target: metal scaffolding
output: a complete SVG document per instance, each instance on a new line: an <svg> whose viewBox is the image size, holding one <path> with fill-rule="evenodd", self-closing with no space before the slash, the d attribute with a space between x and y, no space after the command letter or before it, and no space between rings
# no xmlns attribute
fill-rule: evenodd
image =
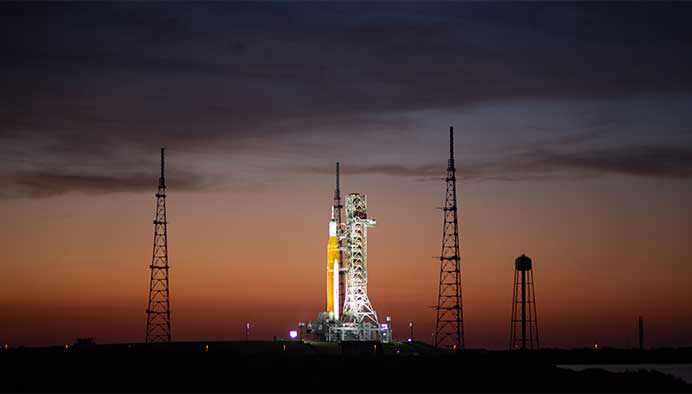
<svg viewBox="0 0 692 394"><path fill-rule="evenodd" d="M371 340L379 338L380 327L376 313L371 304L367 294L367 228L375 225L376 221L367 217L367 199L365 195L354 193L347 195L346 206L346 227L347 281L346 298L344 304L342 318L344 322L342 329L348 331L350 336L354 335L359 340Z"/></svg>

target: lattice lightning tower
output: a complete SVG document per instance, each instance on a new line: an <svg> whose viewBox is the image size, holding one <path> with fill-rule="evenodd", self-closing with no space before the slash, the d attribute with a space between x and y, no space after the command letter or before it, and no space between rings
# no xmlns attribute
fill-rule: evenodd
<svg viewBox="0 0 692 394"><path fill-rule="evenodd" d="M346 249L348 262L346 298L343 309L343 321L359 324L361 333L374 333L379 327L377 315L370 302L367 293L367 228L375 225L376 221L367 218L367 199L365 195L354 193L347 195L346 206Z"/></svg>
<svg viewBox="0 0 692 394"><path fill-rule="evenodd" d="M157 203L155 220L153 221L155 229L154 234L153 253L152 262L150 266L151 273L150 280L149 301L147 311L147 325L145 342L171 342L171 331L169 285L169 274L167 238L166 200L164 170L164 148L161 148L161 175L159 179L158 193L156 193Z"/></svg>
<svg viewBox="0 0 692 394"><path fill-rule="evenodd" d="M435 347L445 347L455 349L464 349L463 315L461 289L461 274L459 244L458 219L455 168L453 146L453 127L450 127L450 156L448 163L446 182L446 201L443 209L444 213L442 245L442 252L440 258L440 272L438 302L436 307L437 315L434 342Z"/></svg>

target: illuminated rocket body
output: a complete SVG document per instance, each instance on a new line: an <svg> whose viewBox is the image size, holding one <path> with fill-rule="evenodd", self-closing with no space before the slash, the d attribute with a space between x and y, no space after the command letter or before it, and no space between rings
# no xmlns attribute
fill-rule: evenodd
<svg viewBox="0 0 692 394"><path fill-rule="evenodd" d="M339 251L337 239L337 224L334 215L334 210L332 207L332 213L329 225L329 233L327 259L327 311L330 319L339 320Z"/></svg>

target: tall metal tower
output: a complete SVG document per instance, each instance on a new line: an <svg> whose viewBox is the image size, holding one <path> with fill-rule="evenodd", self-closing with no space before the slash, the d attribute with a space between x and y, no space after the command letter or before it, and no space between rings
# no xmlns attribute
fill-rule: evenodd
<svg viewBox="0 0 692 394"><path fill-rule="evenodd" d="M510 350L520 349L522 350L539 348L539 343L533 277L532 260L523 254L515 260L514 290L510 339Z"/></svg>
<svg viewBox="0 0 692 394"><path fill-rule="evenodd" d="M377 315L370 302L367 293L367 228L375 225L376 221L367 217L367 199L365 195L354 193L347 195L346 206L346 231L348 266L347 292L343 310L343 321L356 324L358 328L358 339L371 340L379 331L379 324Z"/></svg>
<svg viewBox="0 0 692 394"><path fill-rule="evenodd" d="M438 301L436 308L437 314L434 342L435 347L443 347L455 349L464 349L463 312L461 290L461 274L459 244L458 219L455 168L453 146L453 127L450 127L450 155L448 163L446 182L446 195L445 204L443 208L444 214L442 244L442 252L440 258L440 271Z"/></svg>
<svg viewBox="0 0 692 394"><path fill-rule="evenodd" d="M150 266L151 273L150 280L149 300L148 307L146 311L147 315L146 343L157 342L171 342L171 331L169 285L169 273L167 235L166 202L164 167L164 148L161 148L161 175L159 179L158 191L156 195L157 200L156 215L154 222L154 237L152 262Z"/></svg>
<svg viewBox="0 0 692 394"><path fill-rule="evenodd" d="M341 202L340 191L340 166L339 162L336 162L336 185L333 204L335 221L337 226L337 242L339 250L339 263L340 269L338 273L339 291L339 296L338 305L344 305L346 292L345 288L346 286L346 274L347 266L344 262L343 254L344 248L344 240L342 216L342 212L343 206Z"/></svg>
<svg viewBox="0 0 692 394"><path fill-rule="evenodd" d="M644 324L643 317L639 315L638 320L638 337L639 349L642 350L644 349Z"/></svg>

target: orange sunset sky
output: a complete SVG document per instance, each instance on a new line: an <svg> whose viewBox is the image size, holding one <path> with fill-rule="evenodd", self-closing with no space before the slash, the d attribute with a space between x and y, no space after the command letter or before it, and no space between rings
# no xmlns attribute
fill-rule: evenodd
<svg viewBox="0 0 692 394"><path fill-rule="evenodd" d="M3 104L0 110L0 279L0 344L33 346L71 343L78 337L93 337L97 343L144 341L159 148L167 147L168 218L173 340L244 340L244 322L252 322L251 339L283 337L300 322L315 321L325 305L325 258L336 161L342 165L342 195L353 192L368 194L369 214L378 224L368 232L369 297L380 318L391 315L395 337L408 337L408 321L414 321L416 339L431 342L434 325L442 225L442 212L449 126L455 126L465 337L467 348L507 348L509 339L514 259L524 253L533 259L538 322L542 347L637 346L637 316L645 317L645 346L692 346L692 146L690 26L682 16L690 5L579 4L383 3L356 8L348 4L205 3L201 4L0 4L0 18L13 39L3 44Z"/></svg>

